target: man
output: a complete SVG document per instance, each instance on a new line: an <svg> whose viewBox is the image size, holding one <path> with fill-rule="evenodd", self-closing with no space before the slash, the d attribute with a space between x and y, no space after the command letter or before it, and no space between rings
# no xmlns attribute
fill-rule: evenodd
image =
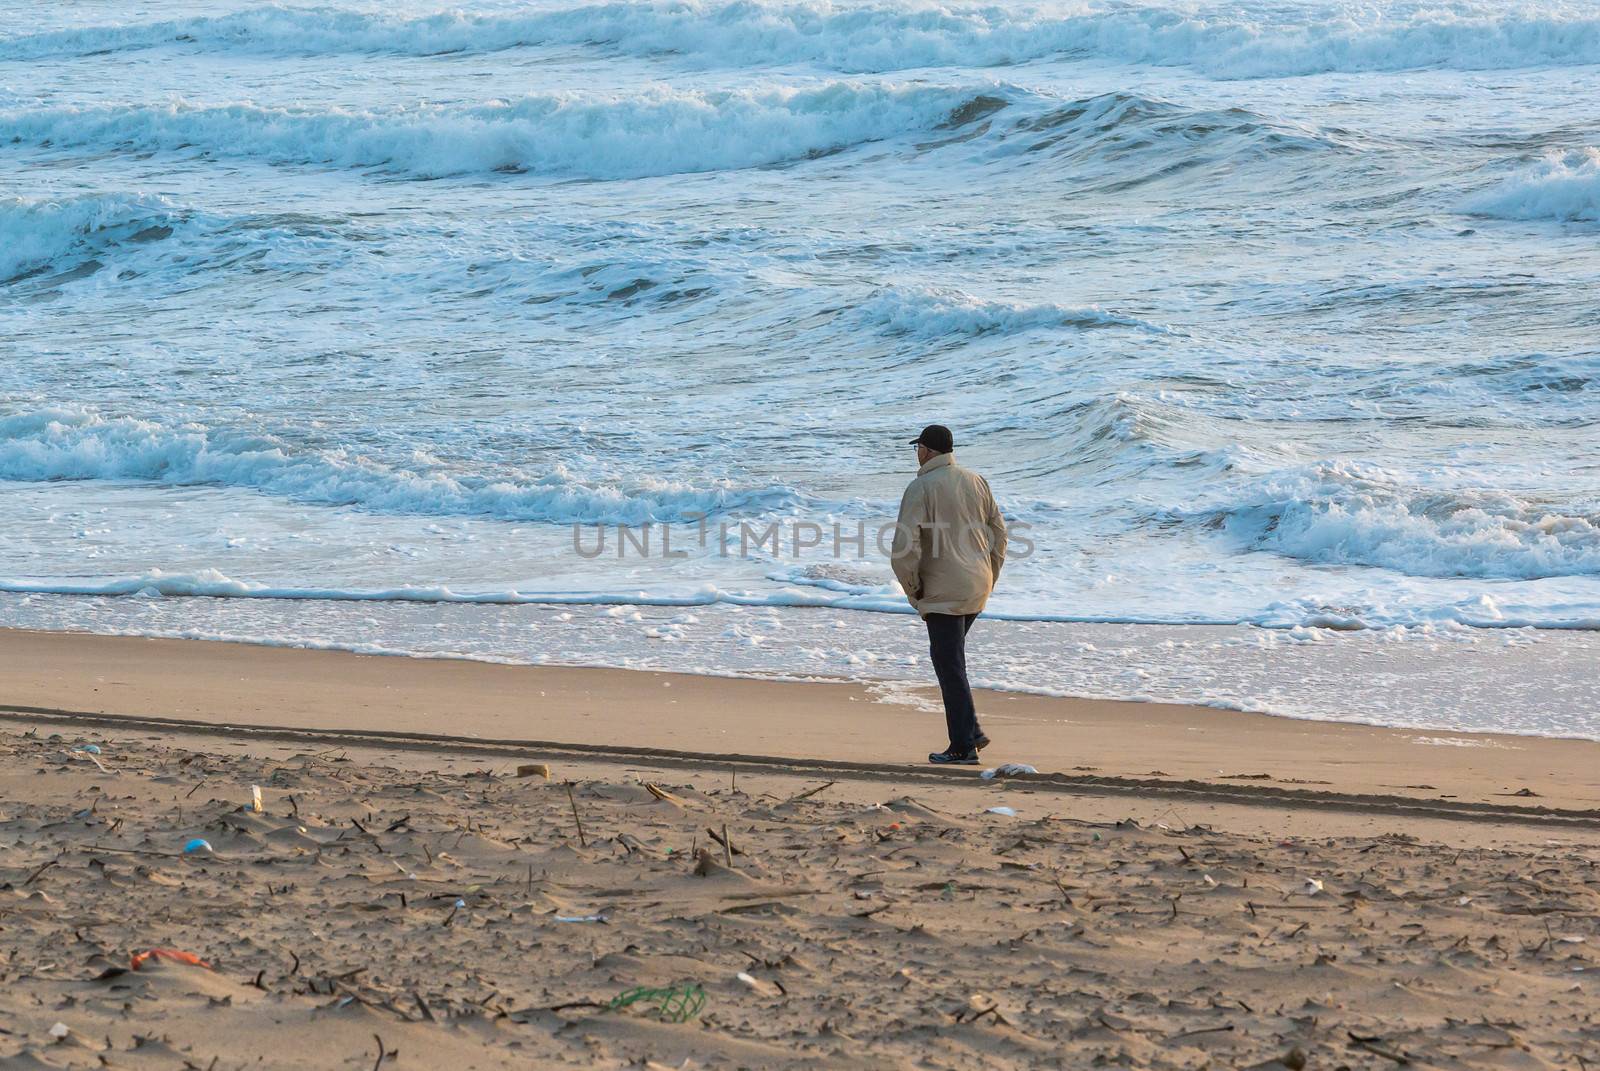
<svg viewBox="0 0 1600 1071"><path fill-rule="evenodd" d="M929 755L929 763L977 765L977 751L990 743L978 723L966 669L965 636L989 597L1003 565L1007 539L1006 526L987 482L981 476L954 463L952 432L938 424L927 426L914 441L920 470L902 498L890 559L895 573L909 601L927 625L933 667L941 689L947 722L949 748Z"/></svg>

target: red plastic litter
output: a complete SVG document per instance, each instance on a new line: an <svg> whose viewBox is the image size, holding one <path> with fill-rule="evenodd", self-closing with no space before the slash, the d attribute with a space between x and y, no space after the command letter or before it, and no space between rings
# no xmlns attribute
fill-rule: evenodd
<svg viewBox="0 0 1600 1071"><path fill-rule="evenodd" d="M180 963L211 969L211 965L191 953L179 950L157 948L135 953L131 957L131 969L137 971L149 960L153 958L165 959Z"/></svg>

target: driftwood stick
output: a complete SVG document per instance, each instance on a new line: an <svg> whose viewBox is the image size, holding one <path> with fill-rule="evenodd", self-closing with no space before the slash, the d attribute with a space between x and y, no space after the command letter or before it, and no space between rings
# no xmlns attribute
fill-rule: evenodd
<svg viewBox="0 0 1600 1071"><path fill-rule="evenodd" d="M586 847L586 839L577 807L575 801L572 782L566 782L566 787L581 847Z"/></svg>
<svg viewBox="0 0 1600 1071"><path fill-rule="evenodd" d="M99 852L107 852L123 854L172 858L183 858L183 853L179 853L98 845L76 845L80 848L92 853Z"/></svg>
<svg viewBox="0 0 1600 1071"><path fill-rule="evenodd" d="M1355 1046L1403 1066L1409 1065L1412 1061L1411 1057L1401 1052L1397 1052L1384 1048L1377 1044L1382 1039L1378 1037L1364 1037L1351 1032L1347 1032L1350 1039Z"/></svg>
<svg viewBox="0 0 1600 1071"><path fill-rule="evenodd" d="M1053 876L1052 880L1060 892L1068 906L1076 906L1066 887L1062 882L1059 876Z"/></svg>
<svg viewBox="0 0 1600 1071"><path fill-rule="evenodd" d="M785 802L795 802L809 798L838 783L830 780L820 785L804 791L788 798Z"/></svg>
<svg viewBox="0 0 1600 1071"><path fill-rule="evenodd" d="M37 868L21 883L24 888L29 885L47 870L58 864L60 858L46 862Z"/></svg>
<svg viewBox="0 0 1600 1071"><path fill-rule="evenodd" d="M1213 1033L1233 1032L1236 1027L1232 1024L1226 1025L1185 1031L1168 1036L1166 1040L1170 1041L1178 1039Z"/></svg>
<svg viewBox="0 0 1600 1071"><path fill-rule="evenodd" d="M723 846L731 864L731 856L747 854L742 850L730 844L725 824L720 835L717 830L709 827L705 830L709 837L715 842Z"/></svg>

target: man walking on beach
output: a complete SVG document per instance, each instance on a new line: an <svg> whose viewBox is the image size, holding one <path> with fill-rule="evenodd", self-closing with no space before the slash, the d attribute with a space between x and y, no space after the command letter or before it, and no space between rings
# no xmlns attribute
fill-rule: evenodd
<svg viewBox="0 0 1600 1071"><path fill-rule="evenodd" d="M985 479L955 463L952 432L938 424L927 426L912 443L917 449L919 472L902 497L890 562L907 598L926 623L933 666L940 686L947 720L949 748L929 755L929 763L976 765L977 751L990 742L979 726L966 670L965 637L989 597L1003 565L1007 541L1007 528Z"/></svg>

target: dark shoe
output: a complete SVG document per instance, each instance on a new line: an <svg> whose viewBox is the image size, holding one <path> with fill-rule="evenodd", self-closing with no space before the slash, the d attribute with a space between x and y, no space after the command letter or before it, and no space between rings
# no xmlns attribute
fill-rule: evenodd
<svg viewBox="0 0 1600 1071"><path fill-rule="evenodd" d="M991 742L987 736L980 732L974 742L974 749L980 751L989 745Z"/></svg>
<svg viewBox="0 0 1600 1071"><path fill-rule="evenodd" d="M928 763L942 765L979 765L979 760L975 749L968 749L964 751L958 751L954 749L948 749L942 752L932 753L928 756Z"/></svg>

